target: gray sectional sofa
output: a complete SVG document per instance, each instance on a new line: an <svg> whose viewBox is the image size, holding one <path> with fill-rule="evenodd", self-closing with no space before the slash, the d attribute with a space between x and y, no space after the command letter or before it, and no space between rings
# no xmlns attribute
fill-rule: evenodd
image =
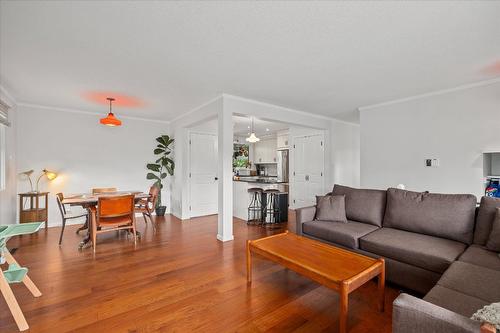
<svg viewBox="0 0 500 333"><path fill-rule="evenodd" d="M385 257L387 280L424 295L422 299L403 293L395 300L393 310L393 333L456 332L480 332L480 323L469 319L479 308L494 302L500 302L500 258L497 253L485 248L497 207L500 207L500 199L483 197L478 210L475 196L467 194L441 194L413 192L391 188L387 190L356 189L335 184L331 194L345 196L345 207L348 223L316 220L316 206L297 209L296 221L298 234L322 241L373 257Z"/></svg>

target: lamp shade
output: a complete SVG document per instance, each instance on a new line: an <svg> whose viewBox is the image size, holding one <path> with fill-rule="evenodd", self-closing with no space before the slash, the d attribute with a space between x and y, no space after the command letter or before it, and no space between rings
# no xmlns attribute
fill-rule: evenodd
<svg viewBox="0 0 500 333"><path fill-rule="evenodd" d="M119 126L123 123L118 119L116 118L112 112L109 112L107 116L105 118L101 118L100 121L101 124L108 126Z"/></svg>
<svg viewBox="0 0 500 333"><path fill-rule="evenodd" d="M252 143L254 143L259 141L261 140L257 137L256 136L254 132L253 131L247 139L246 137L246 141Z"/></svg>
<svg viewBox="0 0 500 333"><path fill-rule="evenodd" d="M104 125L113 127L116 126L121 126L122 122L117 118L115 116L112 111L112 102L116 99L109 97L107 99L109 102L109 111L108 115L104 118L102 118L100 119L100 123Z"/></svg>
<svg viewBox="0 0 500 333"><path fill-rule="evenodd" d="M43 171L48 179L51 180L53 180L57 177L57 173L44 169Z"/></svg>

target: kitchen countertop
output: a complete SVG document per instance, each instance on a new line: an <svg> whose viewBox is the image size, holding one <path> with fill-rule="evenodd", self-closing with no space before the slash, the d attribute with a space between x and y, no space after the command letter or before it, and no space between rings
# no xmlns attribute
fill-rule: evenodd
<svg viewBox="0 0 500 333"><path fill-rule="evenodd" d="M245 182L249 183L270 184L279 184L286 185L289 183L285 182L279 182L276 177L269 177L249 176L241 176L237 179L233 178L234 181Z"/></svg>

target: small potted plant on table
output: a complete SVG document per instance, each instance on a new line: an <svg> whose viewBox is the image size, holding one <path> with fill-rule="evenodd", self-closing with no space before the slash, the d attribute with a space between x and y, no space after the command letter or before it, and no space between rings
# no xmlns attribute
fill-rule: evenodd
<svg viewBox="0 0 500 333"><path fill-rule="evenodd" d="M158 156L157 160L153 163L147 163L147 169L151 171L148 172L146 178L154 181L153 185L159 187L160 189L155 209L157 216L165 216L166 206L162 205L161 200L161 189L163 189L163 181L168 175L172 176L174 172L175 165L173 160L169 156L172 152L170 145L175 141L167 135L161 135L160 137L156 138L157 144L156 148L154 150L154 154Z"/></svg>

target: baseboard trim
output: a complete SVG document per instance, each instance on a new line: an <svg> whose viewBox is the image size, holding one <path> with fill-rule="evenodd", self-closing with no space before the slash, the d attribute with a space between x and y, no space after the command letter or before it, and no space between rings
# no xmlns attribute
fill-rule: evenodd
<svg viewBox="0 0 500 333"><path fill-rule="evenodd" d="M217 235L217 239L222 242L225 242L234 240L234 235L232 235L228 237L224 238L222 235L218 234Z"/></svg>

